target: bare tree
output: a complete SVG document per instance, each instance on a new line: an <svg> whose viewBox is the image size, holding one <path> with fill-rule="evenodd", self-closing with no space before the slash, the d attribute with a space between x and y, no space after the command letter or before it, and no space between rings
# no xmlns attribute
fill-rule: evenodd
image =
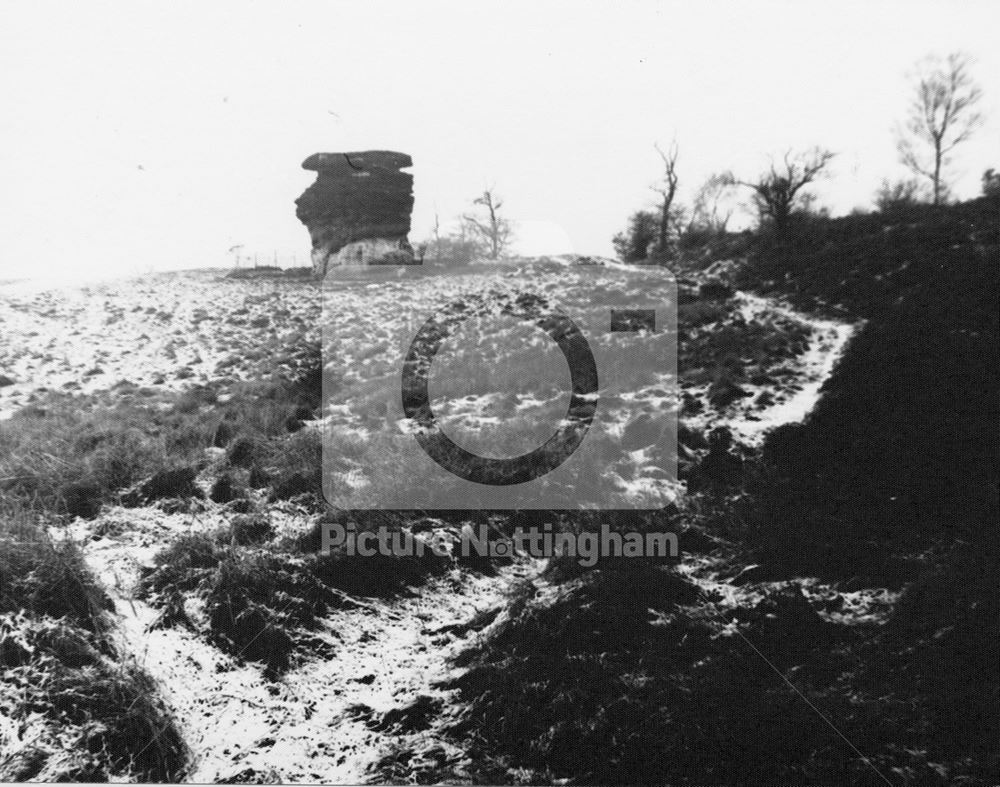
<svg viewBox="0 0 1000 787"><path fill-rule="evenodd" d="M914 92L904 130L897 128L897 143L901 162L915 174L930 179L933 204L938 205L945 199L947 192L943 171L949 163L948 155L956 146L969 139L982 119L982 115L974 110L983 93L969 75L970 58L962 53L952 53L943 60L932 55L919 62L914 77Z"/></svg>
<svg viewBox="0 0 1000 787"><path fill-rule="evenodd" d="M462 217L463 224L485 245L489 259L497 259L509 245L513 237L513 227L510 221L499 214L504 202L494 192L492 188L484 189L483 194L474 200L472 204L482 207L485 215L481 218L475 215L467 214Z"/></svg>
<svg viewBox="0 0 1000 787"><path fill-rule="evenodd" d="M733 211L732 205L727 204L727 199L734 184L730 176L726 173L713 173L705 181L696 194L693 202L688 231L700 231L715 234L720 234L725 232Z"/></svg>
<svg viewBox="0 0 1000 787"><path fill-rule="evenodd" d="M678 186L677 164L678 154L677 142L673 140L667 152L662 151L658 143L653 145L663 161L664 171L662 178L652 189L660 195L661 199L659 210L659 221L656 245L656 251L667 251L669 241L671 222L674 215L671 210Z"/></svg>
<svg viewBox="0 0 1000 787"><path fill-rule="evenodd" d="M442 245L443 239L441 235L441 226L438 212L435 210L434 221L431 237L431 242L434 252L433 252L435 260L440 260L442 253Z"/></svg>
<svg viewBox="0 0 1000 787"><path fill-rule="evenodd" d="M812 200L802 190L821 175L835 154L817 147L805 153L794 155L789 151L784 155L782 168L778 168L772 160L769 170L761 175L756 181L750 182L733 179L731 182L750 188L762 224L770 222L778 234L784 233L793 214L808 207Z"/></svg>

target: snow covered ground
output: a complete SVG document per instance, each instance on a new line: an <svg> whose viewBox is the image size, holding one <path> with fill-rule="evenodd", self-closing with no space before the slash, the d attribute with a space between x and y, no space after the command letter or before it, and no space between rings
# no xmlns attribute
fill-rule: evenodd
<svg viewBox="0 0 1000 787"><path fill-rule="evenodd" d="M78 538L86 551L88 562L112 593L118 615L121 645L158 683L161 695L179 723L192 756L188 779L194 783L279 781L287 783L357 784L363 781L367 768L406 735L390 726L373 730L385 713L399 707L447 704L447 694L434 685L455 674L447 660L478 634L462 626L480 613L500 613L508 586L538 571L538 563L524 562L505 568L496 576L481 576L456 569L430 582L413 595L391 602L369 600L356 608L331 611L318 635L328 644L328 657L314 657L275 681L264 678L259 666L222 653L199 634L184 627L157 627L157 611L132 594L141 566L178 534L222 525L220 517L208 515L194 522L189 515L168 515L155 509L114 509L103 521L116 523L110 536L94 538L92 524L79 522L66 536ZM291 512L278 528L292 531L306 521Z"/></svg>
<svg viewBox="0 0 1000 787"><path fill-rule="evenodd" d="M7 417L46 390L74 395L108 391L121 400L160 391L180 391L195 385L247 379L262 369L280 371L291 348L319 340L320 292L313 283L282 280L226 280L220 271L188 271L46 289L31 281L0 285L0 372L9 384L0 386L0 418Z"/></svg>
<svg viewBox="0 0 1000 787"><path fill-rule="evenodd" d="M115 599L123 647L156 679L192 753L191 781L259 781L359 783L369 766L403 740L418 735L425 756L461 761L462 753L419 721L396 727L386 713L400 708L417 718L424 706L448 713L448 696L434 685L449 675L448 658L495 623L473 630L462 626L480 613L501 614L511 584L537 575L537 563L519 562L489 577L458 569L433 580L412 595L389 602L372 602L330 613L318 635L328 643L328 656L311 658L276 681L264 678L259 666L226 656L198 634L182 627L155 627L157 612L132 594L141 569L178 534L221 526L226 513L212 506L200 515L168 514L154 508L110 509L94 521L76 521L62 536L76 539ZM310 282L222 280L217 271L168 274L47 291L12 285L0 288L0 327L6 340L0 350L0 371L11 383L0 389L0 415L35 402L42 389L72 394L95 393L125 399L212 383L224 396L226 385L293 362L295 348L321 339L322 293ZM792 363L795 384L775 393L769 406L741 404L723 412L711 411L692 421L704 429L726 423L740 440L757 444L768 429L806 417L851 335L853 326L799 315L766 300L741 294L737 305L747 323L775 313L809 326L809 348ZM390 318L400 301L387 296L363 316L352 310L348 292L339 299L339 324L367 334L373 350L368 363L388 363L398 351L380 332L378 320ZM271 512L280 530L303 531L315 521L306 513L279 507ZM711 567L690 566L691 576L740 594L711 574ZM663 391L655 384L643 389L651 407L663 406ZM470 419L471 398L450 411L456 419ZM515 403L514 413L545 403L526 398ZM343 357L345 371L355 358Z"/></svg>
<svg viewBox="0 0 1000 787"><path fill-rule="evenodd" d="M797 390L788 395L777 394L774 403L759 411L730 419L728 424L737 439L753 445L759 444L767 432L779 425L803 421L819 398L821 387L830 375L856 329L853 324L801 315L789 308L760 297L740 292L741 311L748 323L765 311L806 322L811 328L813 336L808 349L798 360L796 378Z"/></svg>

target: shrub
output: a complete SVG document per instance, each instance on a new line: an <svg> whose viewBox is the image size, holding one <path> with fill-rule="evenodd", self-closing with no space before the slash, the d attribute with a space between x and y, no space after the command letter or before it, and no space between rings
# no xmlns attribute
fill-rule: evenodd
<svg viewBox="0 0 1000 787"><path fill-rule="evenodd" d="M615 235L612 240L612 244L619 259L625 262L636 262L646 259L651 246L657 238L658 226L658 216L651 211L637 211L629 217L628 224L625 230Z"/></svg>
<svg viewBox="0 0 1000 787"><path fill-rule="evenodd" d="M919 203L920 184L914 179L901 180L891 183L884 178L874 197L875 208L882 213L892 213L911 208Z"/></svg>
<svg viewBox="0 0 1000 787"><path fill-rule="evenodd" d="M994 198L1000 196L1000 173L996 172L993 168L989 168L984 173L982 177L982 192L983 196Z"/></svg>
<svg viewBox="0 0 1000 787"><path fill-rule="evenodd" d="M479 749L472 765L472 780L502 783L517 775L522 781L601 783L873 783L871 765L832 744L829 726L814 708L831 718L850 741L862 741L872 763L883 772L909 773L920 783L942 785L964 780L984 784L995 771L996 607L967 606L976 613L959 623L964 634L954 637L945 593L939 626L924 626L926 639L914 652L910 636L894 642L876 626L843 626L825 622L796 584L761 586L754 597L723 602L663 568L631 566L622 571L589 571L541 596L529 582L521 586L509 602L506 616L454 662L465 669L442 687L458 691L459 715L443 724L454 742L475 740ZM978 665L972 674L983 678L978 697L971 699L969 717L962 718L962 700L947 706L948 692L911 685L916 680L962 682L967 673L955 670L951 658ZM419 776L426 783L454 780L445 765ZM975 632L974 618L982 625L993 615L985 631ZM984 648L985 660L967 646ZM793 690L775 671L795 684Z"/></svg>

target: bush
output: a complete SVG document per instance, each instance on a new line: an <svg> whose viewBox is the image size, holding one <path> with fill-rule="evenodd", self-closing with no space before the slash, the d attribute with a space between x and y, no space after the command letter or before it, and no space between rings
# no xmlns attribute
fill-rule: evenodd
<svg viewBox="0 0 1000 787"><path fill-rule="evenodd" d="M982 196L995 198L1000 196L1000 174L992 168L985 171L982 177Z"/></svg>
<svg viewBox="0 0 1000 787"><path fill-rule="evenodd" d="M205 600L209 638L228 653L263 662L272 674L288 669L296 645L298 628L311 627L334 599L326 588L313 578L304 559L279 551L246 550L224 545L224 533L183 535L155 557L156 568L142 579L138 592L154 606L169 613L176 608L180 592L192 592ZM249 533L259 533L258 524L245 520L243 524L233 525L232 540L237 543ZM168 614L164 624L184 620L184 616Z"/></svg>
<svg viewBox="0 0 1000 787"><path fill-rule="evenodd" d="M761 585L752 596L725 601L660 567L630 566L622 570L589 571L541 595L527 582L513 595L504 618L455 660L465 670L442 686L458 692L459 718L443 722L454 742L476 740L478 755L460 764L467 779L501 784L516 776L525 782L634 783L802 783L873 784L871 765L837 746L817 708L850 740L864 742L864 750L878 771L904 773L920 784L989 783L996 774L997 623L996 600L983 607L978 591L957 594L960 613L954 616L955 592L939 592L937 623L917 612L922 637L915 649L912 632L900 637L898 624L843 626L824 621L796 583ZM457 780L446 764L419 774L423 783ZM952 695L941 683L961 688ZM794 691L774 670L795 684Z"/></svg>
<svg viewBox="0 0 1000 787"><path fill-rule="evenodd" d="M141 579L138 589L139 595L149 599L156 605L164 594L170 595L180 591L189 591L201 587L226 555L226 551L219 534L201 533L182 534L169 545L154 556L154 569Z"/></svg>
<svg viewBox="0 0 1000 787"><path fill-rule="evenodd" d="M240 489L236 480L231 473L226 472L219 475L214 482L209 493L209 497L214 503L225 504L242 497L243 491Z"/></svg>
<svg viewBox="0 0 1000 787"><path fill-rule="evenodd" d="M624 262L637 262L646 259L651 246L657 238L659 220L656 214L651 211L637 211L629 217L628 224L625 230L615 235L612 241L617 257Z"/></svg>
<svg viewBox="0 0 1000 787"><path fill-rule="evenodd" d="M875 194L874 201L877 210L883 213L892 213L911 208L919 203L920 184L915 180L899 180L893 183L883 179L882 184Z"/></svg>

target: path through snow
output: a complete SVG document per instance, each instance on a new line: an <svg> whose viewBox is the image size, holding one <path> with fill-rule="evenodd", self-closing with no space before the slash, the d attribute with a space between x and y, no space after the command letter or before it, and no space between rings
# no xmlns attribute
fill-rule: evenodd
<svg viewBox="0 0 1000 787"><path fill-rule="evenodd" d="M162 697L175 716L192 756L188 781L206 783L223 781L346 784L361 784L368 768L399 739L393 729L371 729L384 712L418 702L447 703L447 694L434 685L450 676L449 660L477 634L462 627L482 612L501 611L508 586L538 571L535 563L510 565L494 576L473 575L458 569L428 582L413 595L390 603L372 600L364 608L335 610L325 619L319 636L332 646L329 658L315 657L275 681L265 679L259 666L227 656L195 632L180 627L152 628L158 612L132 594L142 564L173 536L190 529L190 519L183 515L166 515L155 509L118 510L117 516L134 520L120 536L84 543L88 562L112 593L118 614L122 645L157 682ZM438 742L459 760L462 756L453 744ZM208 517L200 525L208 528L222 524Z"/></svg>
<svg viewBox="0 0 1000 787"><path fill-rule="evenodd" d="M434 685L449 675L449 659L479 633L446 630L488 610L501 610L512 583L537 573L538 565L514 565L489 578L457 569L419 589L414 596L358 609L334 611L325 621L323 636L333 645L330 658L314 658L275 681L265 680L258 665L238 663L193 632L181 628L149 629L157 613L130 593L141 566L182 527L190 526L152 509L134 509L127 515L135 521L112 536L83 544L89 562L114 591L124 645L158 682L163 698L172 709L192 754L191 782L280 780L286 782L358 783L366 778L366 770L401 739L394 729L372 729L383 712L419 701L447 706L449 697ZM786 313L814 327L812 344L799 363L801 389L746 418L738 416L725 420L741 440L757 443L767 429L803 418L815 403L821 387L851 335L852 326ZM762 310L784 309L768 301L741 294L745 316L749 321ZM425 747L450 760L463 757L451 742L435 739ZM152 518L161 530L150 533Z"/></svg>
<svg viewBox="0 0 1000 787"><path fill-rule="evenodd" d="M764 409L753 414L753 418L739 417L729 420L728 425L738 440L755 445L759 443L767 432L780 425L802 422L819 399L820 390L832 372L855 330L855 325L839 321L805 316L771 300L745 293L739 293L744 317L749 323L761 311L770 311L809 324L813 330L813 337L806 353L797 360L798 373L797 380L800 390Z"/></svg>

